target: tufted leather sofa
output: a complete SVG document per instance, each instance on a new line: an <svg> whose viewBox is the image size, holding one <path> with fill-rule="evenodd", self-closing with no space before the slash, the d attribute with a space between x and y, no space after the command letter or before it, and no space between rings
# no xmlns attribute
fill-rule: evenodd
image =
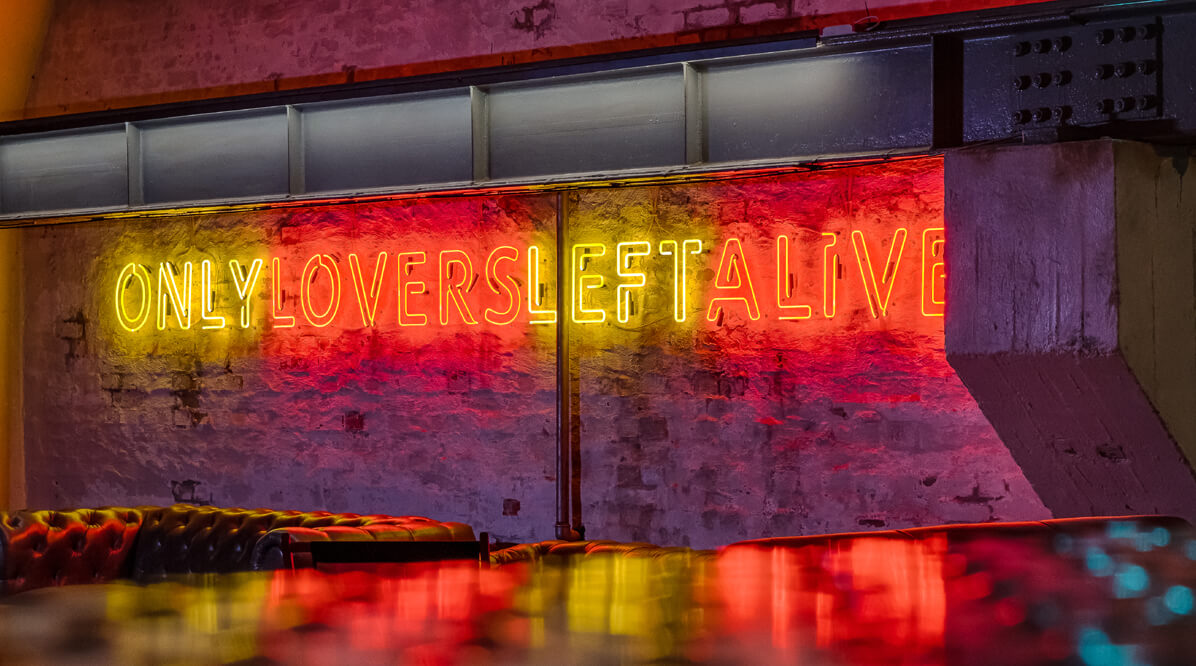
<svg viewBox="0 0 1196 666"><path fill-rule="evenodd" d="M413 516L366 515L208 507L181 504L168 507L107 508L60 511L21 511L0 514L0 596L47 586L113 581L124 577L142 582L173 573L212 573L279 568L286 560L282 545L294 541L379 539L415 541L473 541L473 530L468 525Z"/></svg>

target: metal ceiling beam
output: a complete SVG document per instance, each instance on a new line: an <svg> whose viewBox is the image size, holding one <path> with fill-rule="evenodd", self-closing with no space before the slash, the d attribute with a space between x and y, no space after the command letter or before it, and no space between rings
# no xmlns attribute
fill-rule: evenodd
<svg viewBox="0 0 1196 666"><path fill-rule="evenodd" d="M1188 73L1196 70L1196 3L1173 0L1108 4L1065 2L909 21L862 33L832 30L714 48L637 53L618 59L579 60L246 98L0 124L0 221L10 224L74 215L99 215L252 202L299 202L348 197L599 181L647 175L684 174L935 151L978 143L1065 140L1109 135L1176 144L1196 139L1196 92Z"/></svg>

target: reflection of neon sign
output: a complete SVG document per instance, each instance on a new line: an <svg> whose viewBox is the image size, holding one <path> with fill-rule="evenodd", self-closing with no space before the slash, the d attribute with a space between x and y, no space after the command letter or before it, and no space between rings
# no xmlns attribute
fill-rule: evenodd
<svg viewBox="0 0 1196 666"><path fill-rule="evenodd" d="M268 328L327 327L338 321L345 327L365 327L392 326L408 327L476 325L552 324L559 316L549 297L554 271L536 246L500 245L476 256L463 249L443 249L430 261L426 250L358 255L344 254L349 279L343 279L342 260L335 253L312 253L296 272L301 258L200 260L197 272L194 261L158 261L156 285L149 268L133 261L122 266L113 293L116 320L124 330L137 334L153 317L157 329L204 330L253 327L254 298L268 297ZM865 304L873 319L886 319L894 307L908 313L916 300L921 317L942 317L945 303L944 230L931 227L918 236L902 226L889 238L870 238L861 230L850 231L850 254L842 257L837 233L805 231L808 243L795 234L778 234L767 251L735 237L711 244L695 239L636 240L580 243L570 247L566 306L570 320L578 324L627 323L653 304L667 304L676 323L687 322L692 288L700 289L707 321L722 324L727 317L751 322L766 318L801 326L821 309L822 319L833 320L846 297L859 313ZM843 259L854 258L860 280L844 276ZM901 264L920 242L921 259ZM342 316L341 302L348 297L357 303ZM267 274L270 285L260 297L258 283ZM914 294L893 299L895 293Z"/></svg>

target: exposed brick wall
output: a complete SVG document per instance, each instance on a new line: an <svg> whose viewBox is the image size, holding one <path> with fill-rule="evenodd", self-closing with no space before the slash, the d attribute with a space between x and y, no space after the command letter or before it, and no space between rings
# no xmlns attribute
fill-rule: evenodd
<svg viewBox="0 0 1196 666"><path fill-rule="evenodd" d="M885 20L1028 3L1039 0L649 0L478 0L399 2L376 0L209 0L203 3L186 0L58 0L26 113L35 116L231 95L594 54L789 32L857 21L871 14Z"/></svg>
<svg viewBox="0 0 1196 666"><path fill-rule="evenodd" d="M921 316L919 276L922 228L941 224L943 197L939 162L927 159L903 164L783 178L577 193L568 206L577 241L632 240L642 226L658 237L699 237L741 240L749 261L762 318L754 321L730 304L719 322L706 321L706 300L695 303L690 328L653 322L608 323L575 336L581 354L583 519L589 535L708 547L751 536L851 531L957 522L1043 518L1049 514L944 357L942 318ZM910 229L900 263L896 264L887 315L878 320L870 314L850 236L854 229L867 234L874 262L885 262L885 243L901 226ZM782 233L792 238L796 302L813 305L810 320L777 321L775 238ZM819 232L834 233L841 267L835 319L823 317ZM658 313L670 297L667 268L656 264L642 306ZM710 281L721 259L717 250L704 255L696 279ZM607 273L608 285L620 279Z"/></svg>
<svg viewBox="0 0 1196 666"><path fill-rule="evenodd" d="M28 229L24 233L27 309L25 358L26 442L30 505L44 507L156 504L195 499L219 505L427 515L465 521L504 540L544 539L555 518L555 380L551 334L525 330L510 334L522 344L455 330L410 343L397 341L393 325L381 333L361 326L351 283L345 282L340 319L326 330L303 326L269 332L265 323L270 284L264 276L256 285L253 330L188 330L156 331L154 321L134 335L117 327L111 292L120 269L129 260L157 267L157 262L211 259L224 272L229 259L280 256L290 271L303 268L290 259L317 251L328 252L402 250L405 241L390 231L398 224L437 240L449 232L464 236L546 218L554 225L554 198L514 198L486 208L477 200L295 212L126 221ZM234 323L239 313L227 278L216 287L224 316ZM297 315L298 278L287 279L288 314ZM378 311L393 317L393 289L383 289Z"/></svg>
<svg viewBox="0 0 1196 666"><path fill-rule="evenodd" d="M498 245L552 247L556 194L433 200L26 229L25 399L30 504L38 506L159 503L192 498L220 504L418 514L467 522L508 541L550 538L555 517L555 348L552 326L464 324L454 309L448 326L399 328L393 276L379 294L377 326L365 327L350 278L348 252L359 252L368 277L377 251L463 249L479 272L487 252ZM921 228L942 224L942 163L930 159L811 175L573 192L562 195L572 242L606 242L609 251L588 270L607 278L589 305L610 311L603 324L576 325L571 333L580 371L583 517L588 536L706 547L752 537L970 521L1043 518L1049 515L944 359L942 321L919 310ZM273 277L257 283L253 329L179 331L171 318L162 332L152 322L134 335L118 327L112 302L116 277L127 262L212 262L222 272L228 259L280 256L286 313L299 317L295 328L272 329L265 324ZM313 253L327 253L342 268L342 307L326 329L305 324L298 307L299 271ZM855 228L867 234L877 266L901 226L910 227L885 318L872 317L849 236ZM731 302L713 323L704 316L726 243L741 238L759 302L759 320ZM616 320L615 242L652 240L653 254L639 263L649 284L631 295L635 307L624 324ZM816 306L810 320L778 321L774 238L784 232L794 238L795 297ZM673 321L672 261L654 250L668 238L702 239L704 252L691 258L685 322ZM818 295L823 255L809 244L823 232L839 234L838 314L827 319ZM218 310L232 322L239 312L228 283L216 283ZM480 319L487 291L481 281L463 297ZM435 262L418 267L415 276L435 284ZM414 306L438 318L431 295Z"/></svg>

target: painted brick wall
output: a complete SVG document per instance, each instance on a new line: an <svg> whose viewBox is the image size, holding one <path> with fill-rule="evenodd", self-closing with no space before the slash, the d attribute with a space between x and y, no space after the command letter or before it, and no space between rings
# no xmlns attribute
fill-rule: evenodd
<svg viewBox="0 0 1196 666"><path fill-rule="evenodd" d="M643 318L586 327L574 336L581 359L583 518L589 535L708 547L750 537L851 531L944 523L1042 518L1049 514L944 357L942 317L923 317L921 300L922 229L941 225L943 200L940 162L927 160L817 174L690 185L576 193L567 208L577 241L632 239L637 228L649 236L705 238L708 247L691 279L709 286L720 271L721 248L732 237L742 242L761 317L753 321L746 307L729 302L715 322L707 319L711 290L691 302L688 325L661 325L658 312L667 310L669 263L657 263L642 298ZM779 320L775 243L781 233L791 240L793 295L786 303L811 305L808 319ZM871 314L852 232L864 233L876 275L892 272L885 316ZM832 234L841 271L836 274L836 315L828 320L822 285L825 235ZM901 228L908 229L900 259L889 251ZM612 309L609 288L598 296ZM608 285L621 279L607 272Z"/></svg>
<svg viewBox="0 0 1196 666"><path fill-rule="evenodd" d="M25 425L29 505L43 507L155 504L194 499L220 505L425 515L467 522L504 540L544 539L555 518L555 379L551 333L527 327L500 335L471 335L464 325L417 336L400 335L394 324L396 289L379 289L375 313L388 325L363 327L346 253L361 252L363 281L373 284L376 252L465 238L468 250L495 234L530 233L544 223L555 229L555 197L461 200L239 216L224 215L33 228L26 231ZM214 261L215 306L229 325L223 330L203 330L196 310L191 330L182 331L171 311L161 332L151 320L134 334L121 328L115 314L113 286L128 261L151 267L156 290L158 262L194 262L192 308L198 308L201 260ZM307 257L316 252L336 255L343 271L339 318L323 329L306 324L299 309L299 274ZM266 308L273 285L263 274L253 289L252 328L240 330L238 300L228 277L228 260L280 257L285 315L298 318L296 327L270 330ZM132 317L141 309L136 288L126 303ZM419 271L434 286L434 264Z"/></svg>
<svg viewBox="0 0 1196 666"><path fill-rule="evenodd" d="M1038 0L679 0L481 0L387 2L380 0L209 0L203 3L186 0L58 0L26 111L34 116L230 95L471 68L787 32L855 22L871 14L885 20L1030 3Z"/></svg>
<svg viewBox="0 0 1196 666"><path fill-rule="evenodd" d="M511 541L551 538L554 519L554 327L530 323L526 307L507 325L501 293L483 269L495 247L542 248L545 276L551 276L557 194L449 199L34 228L25 231L26 317L25 341L27 465L31 506L67 506L200 499L211 503L416 514L464 521ZM561 195L572 243L603 244L585 270L605 281L579 301L605 321L572 325L573 352L580 367L583 518L591 537L710 547L750 537L1049 516L944 358L942 318L922 314L923 228L942 226L942 162L925 159L811 174L633 188L578 190ZM159 290L158 265L193 266L192 330L180 331L174 306L139 326L139 288L116 292L117 277L128 262L149 267L146 283ZM428 251L428 262L403 275L426 282L406 303L431 318L428 326L400 326L395 263L378 284L375 325L367 325L352 276L370 293L380 252ZM267 260L250 312L252 327L242 330L227 263ZM447 281L463 280L462 303L437 308L437 252L462 249L472 264L446 270ZM303 267L317 253L340 267L340 307L323 328L305 321L330 303L329 276ZM676 265L658 250L669 239L701 241L702 251L686 257L686 306L676 308ZM203 260L213 262L212 313L226 317L226 329L201 330L198 313ZM792 240L792 294L780 298L775 242L782 233ZM835 317L828 317L824 243L834 236ZM285 316L296 316L296 327L274 329L268 308L276 279ZM617 243L644 242L651 252L616 269ZM521 272L526 253L503 266L524 296L536 278ZM745 301L726 300L709 320L711 298L742 296L749 280L757 316ZM625 316L618 315L619 289L640 271L646 286L627 291ZM804 319L780 320L782 302L811 305ZM870 263L861 263L852 232L863 233ZM114 293L122 293L126 325L115 316ZM869 296L863 265L881 285ZM736 242L742 264L725 263ZM565 315L577 321L598 316L582 310Z"/></svg>

